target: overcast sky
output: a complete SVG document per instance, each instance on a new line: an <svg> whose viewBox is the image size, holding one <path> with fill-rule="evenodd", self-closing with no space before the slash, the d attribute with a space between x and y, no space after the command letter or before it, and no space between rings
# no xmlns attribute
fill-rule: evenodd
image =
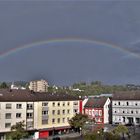
<svg viewBox="0 0 140 140"><path fill-rule="evenodd" d="M99 80L106 84L124 84L129 83L140 84L140 15L140 1L136 0L103 0L36 0L18 0L20 1L12 0L1 0L0 3L0 81L13 81L22 80L27 81L42 78L48 80L49 84L64 85L69 85L75 82L84 81L89 82ZM24 48L19 50L18 48ZM7 56L7 52L9 52Z"/></svg>

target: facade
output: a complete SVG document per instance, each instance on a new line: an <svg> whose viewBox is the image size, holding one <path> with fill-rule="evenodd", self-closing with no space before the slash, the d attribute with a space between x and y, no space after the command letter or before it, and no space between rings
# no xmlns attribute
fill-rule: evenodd
<svg viewBox="0 0 140 140"><path fill-rule="evenodd" d="M140 92L134 91L132 92L126 92L116 93L113 95L112 102L112 120L113 124L120 124L118 123L125 124L131 124L140 125Z"/></svg>
<svg viewBox="0 0 140 140"><path fill-rule="evenodd" d="M111 102L109 98L107 97L89 97L88 101L87 102L84 107L84 111L86 115L87 114L91 120L92 120L97 124L102 124L109 123L109 119L110 115L109 110L110 112L110 104Z"/></svg>
<svg viewBox="0 0 140 140"><path fill-rule="evenodd" d="M29 88L31 90L35 92L47 92L48 90L48 82L46 80L40 79L42 80L30 81Z"/></svg>
<svg viewBox="0 0 140 140"><path fill-rule="evenodd" d="M69 131L70 126L69 125L68 120L72 118L75 114L80 112L82 109L82 102L79 98L71 96L67 94L63 94L43 93L32 92L28 90L0 90L0 139L3 140L5 139L5 134L9 132L12 125L14 125L18 122L24 121L26 127L24 128L28 131L33 132L34 138L45 138L53 134L54 133L61 133L64 131Z"/></svg>

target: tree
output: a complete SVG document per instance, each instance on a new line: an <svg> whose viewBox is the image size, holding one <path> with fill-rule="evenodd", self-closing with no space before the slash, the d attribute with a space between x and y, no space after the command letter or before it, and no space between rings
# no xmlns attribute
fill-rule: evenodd
<svg viewBox="0 0 140 140"><path fill-rule="evenodd" d="M88 122L88 116L80 113L81 114L77 114L71 119L69 121L70 126L75 128L79 130L81 127L81 130L86 122L87 120Z"/></svg>
<svg viewBox="0 0 140 140"><path fill-rule="evenodd" d="M101 86L102 84L102 82L100 81L93 81L92 80L91 85L96 85Z"/></svg>
<svg viewBox="0 0 140 140"><path fill-rule="evenodd" d="M100 136L98 133L94 132L93 133L89 133L84 136L84 140L102 140L101 134Z"/></svg>
<svg viewBox="0 0 140 140"><path fill-rule="evenodd" d="M24 138L28 136L28 134L25 130L24 128L25 126L24 121L20 122L19 122L12 126L11 128L11 132L8 136L10 139L15 140L21 140L19 139Z"/></svg>
<svg viewBox="0 0 140 140"><path fill-rule="evenodd" d="M125 139L124 136L124 134L127 134L129 132L127 127L123 125L119 125L112 131L116 134L122 134L123 139Z"/></svg>
<svg viewBox="0 0 140 140"><path fill-rule="evenodd" d="M6 82L2 82L0 86L0 88L4 88L4 89L8 88L8 84L7 86Z"/></svg>
<svg viewBox="0 0 140 140"><path fill-rule="evenodd" d="M114 134L111 132L105 132L104 135L104 139L107 140L120 140L120 136L118 134Z"/></svg>

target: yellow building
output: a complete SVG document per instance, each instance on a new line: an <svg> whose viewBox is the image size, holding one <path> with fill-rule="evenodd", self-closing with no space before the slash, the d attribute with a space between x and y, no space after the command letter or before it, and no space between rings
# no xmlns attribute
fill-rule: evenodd
<svg viewBox="0 0 140 140"><path fill-rule="evenodd" d="M53 95L49 97L48 100L45 101L35 102L35 107L34 111L35 111L37 115L35 118L36 118L35 122L37 122L35 127L38 131L39 129L38 137L42 138L54 134L52 133L59 134L60 134L64 132L68 132L70 127L69 125L69 121L75 114L80 112L80 103L79 99L69 95L65 94L58 94L54 93L56 94L51 94Z"/></svg>

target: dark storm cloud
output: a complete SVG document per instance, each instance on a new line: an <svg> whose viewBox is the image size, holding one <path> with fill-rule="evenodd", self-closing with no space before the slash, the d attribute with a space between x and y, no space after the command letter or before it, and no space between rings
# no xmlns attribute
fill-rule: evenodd
<svg viewBox="0 0 140 140"><path fill-rule="evenodd" d="M140 39L140 15L139 17L140 10L140 1L118 1L114 0L110 1L83 1L79 0L75 1L70 1L66 0L60 1L24 1L0 1L0 52L3 52L13 48L34 42L58 38L81 38L99 40L112 43L128 49L133 52L137 52L139 50L139 46L132 43ZM56 44L52 47L43 47L31 48L14 54L0 60L1 67L0 74L1 80L29 80L38 77L43 77L50 80L52 83L63 84L68 84L77 81L83 81L102 80L108 83L125 83L130 82L139 83L140 67L140 59L130 54L102 46L100 50L97 47L97 43L89 47L86 43L80 44L82 43L74 44L63 43L61 44Z"/></svg>

